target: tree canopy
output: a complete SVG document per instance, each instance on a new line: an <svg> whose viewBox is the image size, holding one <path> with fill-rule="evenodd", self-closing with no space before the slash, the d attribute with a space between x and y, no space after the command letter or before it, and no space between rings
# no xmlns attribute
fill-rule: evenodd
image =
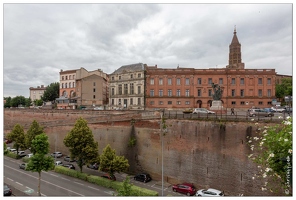
<svg viewBox="0 0 296 200"><path fill-rule="evenodd" d="M51 101L55 101L55 99L59 97L59 82L54 82L56 83L52 83L46 87L46 91L45 89L43 96L40 98L45 102Z"/></svg>
<svg viewBox="0 0 296 200"><path fill-rule="evenodd" d="M281 84L276 84L276 97L279 98L284 98L285 96L292 95L292 78L284 78L281 80Z"/></svg>
<svg viewBox="0 0 296 200"><path fill-rule="evenodd" d="M32 144L32 142L35 137L36 136L41 134L44 133L43 126L42 128L36 120L34 120L27 131L27 134L25 136L25 143L27 148L31 148L31 151L34 155L35 151L31 144Z"/></svg>
<svg viewBox="0 0 296 200"><path fill-rule="evenodd" d="M117 172L119 173L127 170L129 166L128 161L124 156L116 156L116 152L115 149L111 149L111 146L108 144L104 149L102 154L100 156L100 165L99 169L102 171L106 171L113 175L116 171Z"/></svg>
<svg viewBox="0 0 296 200"><path fill-rule="evenodd" d="M54 168L54 159L50 156L46 155L49 153L49 147L48 136L44 133L37 135L32 141L32 147L35 151L35 153L30 159L27 165L26 170L28 170L34 172L38 172L39 176L38 189L38 193L40 197L41 195L40 185L41 183L41 172L50 170Z"/></svg>
<svg viewBox="0 0 296 200"><path fill-rule="evenodd" d="M81 172L82 172L82 169L83 165L91 163L98 163L99 161L98 146L98 142L95 142L91 129L87 126L87 121L80 117L76 122L73 129L67 134L63 141L66 147L68 147L70 152L70 157L76 159Z"/></svg>
<svg viewBox="0 0 296 200"><path fill-rule="evenodd" d="M14 107L25 106L27 101L25 97L23 96L15 96L17 97L12 98L10 102L10 107Z"/></svg>
<svg viewBox="0 0 296 200"><path fill-rule="evenodd" d="M17 151L17 155L18 153L20 148L22 150L26 149L25 140L25 133L23 128L20 124L16 124L13 129L7 136L8 139L14 142L13 146Z"/></svg>

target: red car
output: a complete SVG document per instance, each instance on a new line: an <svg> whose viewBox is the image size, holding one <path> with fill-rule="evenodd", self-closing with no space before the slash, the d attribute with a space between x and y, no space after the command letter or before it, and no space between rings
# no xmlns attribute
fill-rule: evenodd
<svg viewBox="0 0 296 200"><path fill-rule="evenodd" d="M188 196L191 196L196 194L196 189L193 184L189 183L184 183L182 184L173 185L172 187L172 190L175 192L177 192L185 194Z"/></svg>
<svg viewBox="0 0 296 200"><path fill-rule="evenodd" d="M110 180L116 181L116 177L114 175L104 174L106 175L102 175L101 177L106 178Z"/></svg>

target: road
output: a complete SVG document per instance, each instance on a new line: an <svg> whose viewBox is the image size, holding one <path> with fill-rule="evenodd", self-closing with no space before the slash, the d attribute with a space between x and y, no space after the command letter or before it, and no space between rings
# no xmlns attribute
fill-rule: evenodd
<svg viewBox="0 0 296 200"><path fill-rule="evenodd" d="M55 196L112 196L116 191L112 189L102 187L92 183L75 178L60 174L53 171L46 172L41 172L41 195L44 196L54 197ZM17 160L4 156L4 182L9 185L13 186L25 194L32 196L38 196L38 173L26 171L19 168L19 164L23 162L21 160ZM158 192L160 197L162 194L162 188L161 181L153 180L147 183L136 181L131 178L131 183L140 187L141 187L156 191ZM168 183L164 183L164 196L186 196L179 193L173 192L171 187ZM84 167L83 172L99 176L103 174L102 172ZM117 181L123 181L127 175L123 173L119 174L115 174ZM59 158L56 160L62 160L64 164L69 162L63 161L63 158ZM77 170L80 170L74 161L73 163Z"/></svg>

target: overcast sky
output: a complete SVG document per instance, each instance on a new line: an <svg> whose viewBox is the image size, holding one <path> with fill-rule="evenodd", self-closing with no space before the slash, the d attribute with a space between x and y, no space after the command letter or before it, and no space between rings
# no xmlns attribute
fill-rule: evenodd
<svg viewBox="0 0 296 200"><path fill-rule="evenodd" d="M100 69L109 74L124 65L139 63L150 65L158 65L158 68L167 68L186 67L199 69L218 68L224 68L228 63L229 48L233 35L235 25L238 38L241 44L242 60L246 69L275 69L278 74L292 75L292 4L3 4L3 27L3 97L22 95L29 98L29 87L46 86L54 82L59 82L59 73L61 69L65 70L78 69L83 67L89 71Z"/></svg>

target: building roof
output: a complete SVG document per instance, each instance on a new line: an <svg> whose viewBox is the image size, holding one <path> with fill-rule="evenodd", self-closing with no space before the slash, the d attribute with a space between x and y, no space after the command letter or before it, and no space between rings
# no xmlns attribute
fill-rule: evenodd
<svg viewBox="0 0 296 200"><path fill-rule="evenodd" d="M236 34L236 28L235 26L234 33L232 40L231 45L239 45L240 44Z"/></svg>
<svg viewBox="0 0 296 200"><path fill-rule="evenodd" d="M136 63L138 64L133 64L121 66L119 69L115 70L112 74L120 74L130 72L139 71L144 70L144 64L142 63Z"/></svg>

